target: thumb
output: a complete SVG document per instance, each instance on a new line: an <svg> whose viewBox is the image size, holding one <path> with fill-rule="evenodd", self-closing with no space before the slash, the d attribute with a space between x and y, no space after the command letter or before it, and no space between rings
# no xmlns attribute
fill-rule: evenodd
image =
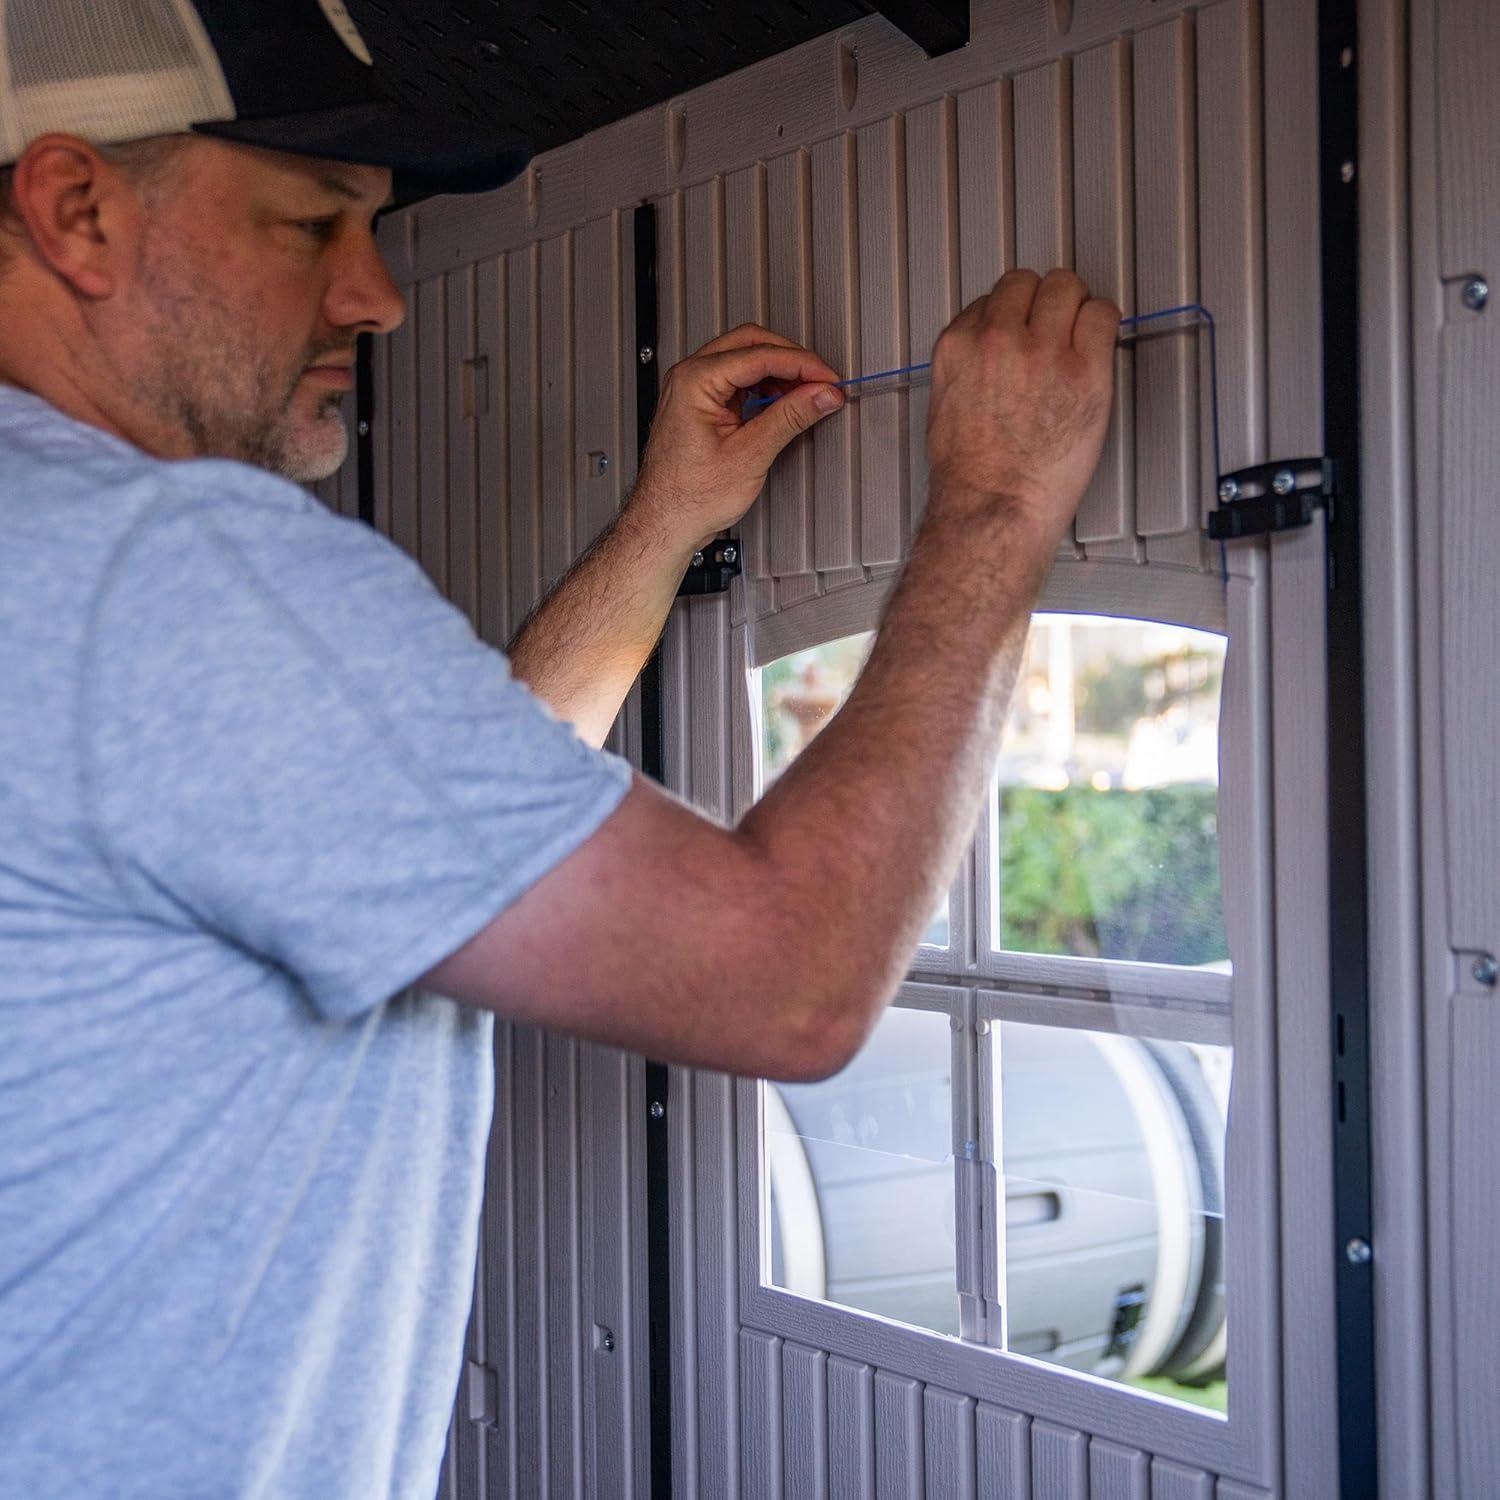
<svg viewBox="0 0 1500 1500"><path fill-rule="evenodd" d="M739 436L742 446L753 452L764 466L768 467L793 438L810 428L824 417L840 410L845 404L844 394L831 384L810 383L799 386L768 405L742 426Z"/></svg>

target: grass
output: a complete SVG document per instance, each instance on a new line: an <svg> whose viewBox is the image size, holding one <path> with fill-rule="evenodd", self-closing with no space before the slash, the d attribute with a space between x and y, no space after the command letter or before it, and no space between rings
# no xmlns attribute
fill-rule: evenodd
<svg viewBox="0 0 1500 1500"><path fill-rule="evenodd" d="M1220 1380L1203 1387L1182 1385L1169 1377L1139 1377L1127 1382L1131 1387L1192 1404L1223 1414L1227 1414L1227 1381Z"/></svg>

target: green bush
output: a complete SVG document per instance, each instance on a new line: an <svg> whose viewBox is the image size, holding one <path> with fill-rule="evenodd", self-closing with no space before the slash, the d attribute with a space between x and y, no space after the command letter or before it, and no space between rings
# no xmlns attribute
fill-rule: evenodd
<svg viewBox="0 0 1500 1500"><path fill-rule="evenodd" d="M1083 786L1055 792L1022 787L1003 788L1001 806L1002 887L1001 892L1002 943L1005 949L1188 965L1222 961L1228 957L1222 919L1217 832L1217 789L1210 785L1188 784L1133 791L1097 791Z"/></svg>

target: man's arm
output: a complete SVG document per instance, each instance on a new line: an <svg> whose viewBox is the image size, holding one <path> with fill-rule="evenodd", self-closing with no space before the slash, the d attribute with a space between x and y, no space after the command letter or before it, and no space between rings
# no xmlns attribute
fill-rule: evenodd
<svg viewBox="0 0 1500 1500"><path fill-rule="evenodd" d="M844 403L830 384L838 374L812 353L753 324L723 335L669 371L637 484L621 513L527 619L508 648L513 672L591 744L602 744L628 692L659 637L693 553L742 516L762 488L768 467L789 440ZM785 394L749 422L740 422L739 393L764 383Z"/></svg>
<svg viewBox="0 0 1500 1500"><path fill-rule="evenodd" d="M931 911L972 831L989 780L1032 608L1097 459L1107 418L1118 308L1094 299L1072 273L1012 272L947 330L936 349L928 447L933 469L927 512L868 663L844 708L733 831L723 830L641 781L594 837L422 981L431 989L505 1014L676 1061L793 1080L824 1076L853 1056L899 983Z"/></svg>

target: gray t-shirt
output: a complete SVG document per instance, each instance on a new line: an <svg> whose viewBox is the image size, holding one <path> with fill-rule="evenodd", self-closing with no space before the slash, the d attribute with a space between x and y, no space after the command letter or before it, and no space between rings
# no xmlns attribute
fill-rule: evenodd
<svg viewBox="0 0 1500 1500"><path fill-rule="evenodd" d="M75 1500L244 1496L431 1500L454 1396L470 1297L492 1086L490 1018L408 987L591 835L623 798L629 767L584 745L540 705L403 554L361 524L334 517L298 487L231 461L160 463L16 390L0 387L0 1496Z"/></svg>

